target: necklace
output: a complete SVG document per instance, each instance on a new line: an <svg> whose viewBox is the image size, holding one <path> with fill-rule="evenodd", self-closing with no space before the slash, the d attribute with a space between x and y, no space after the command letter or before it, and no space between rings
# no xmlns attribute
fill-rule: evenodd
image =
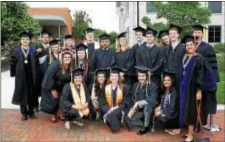
<svg viewBox="0 0 225 142"><path fill-rule="evenodd" d="M23 54L25 59L24 62L26 65L28 63L28 59L27 59L29 52L29 47L26 53L24 49L24 48L21 47L22 49Z"/></svg>
<svg viewBox="0 0 225 142"><path fill-rule="evenodd" d="M186 75L186 71L185 70L188 64L192 58L194 56L190 55L192 56L189 56L189 59L188 56L186 54L183 59L183 67L184 71L183 69L183 75ZM188 59L186 62L187 63L184 63L186 59L187 57Z"/></svg>

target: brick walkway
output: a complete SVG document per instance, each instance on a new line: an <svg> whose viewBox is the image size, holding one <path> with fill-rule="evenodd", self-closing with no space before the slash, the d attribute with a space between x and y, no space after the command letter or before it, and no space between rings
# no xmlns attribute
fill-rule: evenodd
<svg viewBox="0 0 225 142"><path fill-rule="evenodd" d="M137 127L129 133L124 125L120 132L121 133L112 134L107 127L100 122L96 121L90 123L89 121L85 121L85 125L82 127L78 127L75 123L69 131L64 128L64 123L60 122L55 124L50 121L50 116L40 112L37 114L38 120L29 120L24 122L20 121L21 117L18 110L7 110L3 109L2 112L2 141L77 141L120 141L165 141L176 142L184 140L181 135L175 136L171 136L165 133L161 130L156 130L156 132L152 134L148 134L143 136L136 135ZM212 132L210 137L211 141L224 141L224 131L219 132ZM215 120L216 124L217 124L224 128L224 111L219 111L216 116Z"/></svg>

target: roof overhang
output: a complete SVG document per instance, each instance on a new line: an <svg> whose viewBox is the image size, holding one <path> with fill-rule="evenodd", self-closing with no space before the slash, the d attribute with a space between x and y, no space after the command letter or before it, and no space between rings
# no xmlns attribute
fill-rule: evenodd
<svg viewBox="0 0 225 142"><path fill-rule="evenodd" d="M61 25L67 25L66 21L63 17L54 15L32 15L32 17L36 20L38 20L41 25L58 25L56 26Z"/></svg>

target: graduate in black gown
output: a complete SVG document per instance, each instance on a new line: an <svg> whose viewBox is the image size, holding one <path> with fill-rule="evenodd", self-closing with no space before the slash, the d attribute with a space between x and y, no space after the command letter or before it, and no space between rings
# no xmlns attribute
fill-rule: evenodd
<svg viewBox="0 0 225 142"><path fill-rule="evenodd" d="M20 109L22 116L22 121L27 120L28 116L32 119L36 118L35 114L33 110L37 100L37 92L36 94L37 88L37 77L38 61L38 57L35 48L29 46L30 44L31 39L31 35L27 32L23 32L20 36L21 38L20 40L21 44L19 48L18 46L12 54L10 62L10 75L11 77L15 77L15 87L13 96L12 101L12 103L16 105L20 105Z"/></svg>
<svg viewBox="0 0 225 142"><path fill-rule="evenodd" d="M95 50L91 58L90 60L89 58L89 69L90 73L93 73L96 69L103 68L109 68L115 65L116 63L116 54L114 49L112 48L110 48L110 39L109 41L110 36L107 34L103 34L99 36L100 44L101 48Z"/></svg>
<svg viewBox="0 0 225 142"><path fill-rule="evenodd" d="M83 43L88 47L87 51L88 59L90 59L96 49L100 48L98 42L95 41L94 37L94 33L95 29L88 27L90 28L85 29L86 40L87 41Z"/></svg>
<svg viewBox="0 0 225 142"><path fill-rule="evenodd" d="M169 36L168 29L164 30L159 31L158 38L161 40L163 47L169 46L170 45L170 41Z"/></svg>
<svg viewBox="0 0 225 142"><path fill-rule="evenodd" d="M76 58L75 62L76 60L75 66L76 68L80 68L84 69L83 79L85 83L87 82L88 72L88 60L86 50L88 48L85 44L81 43L77 45L76 48Z"/></svg>
<svg viewBox="0 0 225 142"><path fill-rule="evenodd" d="M117 67L121 68L125 70L124 77L124 83L129 86L130 86L135 82L136 78L135 74L134 65L135 58L133 56L133 50L129 48L128 41L126 38L126 32L123 32L117 36L116 51L116 58L117 64L116 62Z"/></svg>
<svg viewBox="0 0 225 142"><path fill-rule="evenodd" d="M37 52L39 59L39 65L40 63L38 71L39 77L38 85L39 87L38 92L39 90L39 95L41 95L41 84L46 71L46 64L47 56L49 55L50 41L51 37L51 33L50 33L47 31L42 31L41 36L41 44L36 47Z"/></svg>
<svg viewBox="0 0 225 142"><path fill-rule="evenodd" d="M166 130L164 131L172 135L178 134L180 133L179 124L179 118L178 114L179 110L178 108L179 102L177 95L176 88L175 90L173 78L169 75L165 75L163 79L163 86L164 90L161 102L158 107L155 108L155 127L158 128L162 128Z"/></svg>
<svg viewBox="0 0 225 142"><path fill-rule="evenodd" d="M139 26L133 29L135 32L136 41L138 41L132 46L133 56L134 58L135 56L135 66L136 64L136 54L139 49L142 48L144 43L145 43L144 39L145 33L145 29L142 27Z"/></svg>
<svg viewBox="0 0 225 142"><path fill-rule="evenodd" d="M196 124L197 120L197 106L199 102L202 98L203 81L204 71L204 57L200 54L196 53L196 47L195 43L194 38L193 36L187 36L185 37L184 37L183 41L185 44L186 49L186 53L184 57L183 57L181 69L180 74L180 108L179 115L180 125L181 127L188 126L188 132L187 137L184 141L192 141L194 138L194 128Z"/></svg>
<svg viewBox="0 0 225 142"><path fill-rule="evenodd" d="M83 126L83 122L82 124L81 119L85 117L89 117L90 113L90 98L88 89L84 83L83 82L83 72L84 70L80 68L76 68L72 73L72 80L71 82L66 84L63 89L62 96L60 103L66 120L65 124L65 128L68 129L70 129L71 125L71 121L72 122L80 126Z"/></svg>
<svg viewBox="0 0 225 142"><path fill-rule="evenodd" d="M99 98L101 94L104 94L105 88L107 81L108 73L108 69L98 69L95 71L94 78L94 83L89 87L89 91L91 95L91 100L92 106L93 106L91 111L92 113L92 118L94 119L98 119L100 118L99 103Z"/></svg>
<svg viewBox="0 0 225 142"><path fill-rule="evenodd" d="M59 119L64 119L61 112L60 111L59 103L62 91L63 88L65 84L71 81L71 77L70 73L72 69L72 54L69 50L65 50L61 52L62 56L62 60L61 61L59 60L54 61L48 68L44 77L42 84L42 91L41 110L44 112L50 114L52 114L52 122L57 122L57 117L61 118Z"/></svg>
<svg viewBox="0 0 225 142"><path fill-rule="evenodd" d="M152 125L152 118L154 114L154 108L156 107L157 103L157 87L155 83L150 81L149 74L149 68L145 67L137 66L135 68L137 69L138 77L138 82L134 84L130 92L134 94L129 97L128 102L130 103L128 108L129 112L125 118L126 121L127 119L129 120L125 122L131 123L131 124L138 120L141 120L143 123L142 127L137 133L138 135L142 135L147 133Z"/></svg>
<svg viewBox="0 0 225 142"><path fill-rule="evenodd" d="M203 31L205 27L204 27L201 25L194 25L193 28L193 36L195 37L195 41L197 46L197 50L196 52L200 54L205 58L208 65L211 68L213 75L215 81L218 82L220 81L219 74L218 64L216 54L213 47L208 43L202 40L203 38ZM211 115L216 114L217 106L217 99L216 94L217 88L214 88L212 85L211 87L207 87L203 93L204 94L202 99L203 101L203 105L201 106L207 106L201 109L203 114L202 118L206 118L202 120L203 125L206 125L207 123L207 117L209 113ZM205 127L209 129L211 128L207 127Z"/></svg>
<svg viewBox="0 0 225 142"><path fill-rule="evenodd" d="M121 125L123 123L123 119L126 113L127 113L126 109L128 104L128 100L126 98L128 94L128 90L124 85L120 79L120 75L119 74L121 69L119 68L112 68L110 71L109 83L110 84L106 85L104 93L99 96L99 104L101 116L105 124L106 123L108 125L112 132L118 132L119 129L120 131Z"/></svg>
<svg viewBox="0 0 225 142"><path fill-rule="evenodd" d="M73 35L69 34L68 34L64 36L64 42L63 49L75 50L75 41L73 39Z"/></svg>
<svg viewBox="0 0 225 142"><path fill-rule="evenodd" d="M146 32L146 43L144 44L144 48L142 48L137 52L136 63L137 66L144 66L150 69L151 78L150 76L151 81L155 83L160 90L161 86L161 72L163 61L163 55L162 48L157 47L157 46L155 43L156 36L158 32L155 30L149 27L147 27ZM158 101L160 101L160 98L158 94ZM158 91L159 93L159 90Z"/></svg>

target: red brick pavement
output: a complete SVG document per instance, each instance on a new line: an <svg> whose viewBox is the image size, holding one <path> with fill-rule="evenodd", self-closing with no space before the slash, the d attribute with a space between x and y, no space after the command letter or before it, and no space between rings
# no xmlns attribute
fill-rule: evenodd
<svg viewBox="0 0 225 142"><path fill-rule="evenodd" d="M130 132L125 128L127 127L123 126L119 133L113 134L109 130L107 126L102 123L98 121L89 122L85 120L83 127L78 127L75 123L69 131L64 128L64 122L59 122L55 124L50 121L50 116L41 112L37 114L38 120L30 120L23 122L20 120L21 116L18 110L8 110L2 109L2 120L1 118L2 125L1 129L2 131L2 141L74 141L78 142L85 141L85 142L90 141L142 141L140 142L147 141L155 141L153 142L161 141L176 142L184 140L181 136L182 135L172 136L166 133L161 130L156 130L156 132L152 134L150 133L146 135L142 136L136 135L137 128L135 128ZM224 132L223 130L219 132L211 132L210 137L211 141L217 142L224 141ZM223 128L224 128L224 111L219 111L215 118L215 122Z"/></svg>

